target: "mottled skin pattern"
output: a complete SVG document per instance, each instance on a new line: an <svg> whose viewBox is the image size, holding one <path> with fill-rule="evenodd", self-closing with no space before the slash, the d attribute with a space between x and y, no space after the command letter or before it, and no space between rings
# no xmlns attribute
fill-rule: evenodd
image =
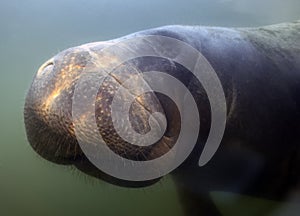
<svg viewBox="0 0 300 216"><path fill-rule="evenodd" d="M217 73L225 92L228 114L225 133L221 146L212 160L205 167L198 167L197 163L207 137L210 125L210 111L208 99L200 83L186 69L179 65L161 58L147 57L139 58L122 65L105 80L103 87L99 89L96 102L96 112L99 131L111 149L124 157L134 160L149 160L162 155L170 149L176 140L180 126L178 110L168 98L159 94L150 93L138 97L132 106L130 114L133 126L139 133L145 133L149 130L148 119L150 113L157 111L165 114L168 122L168 128L161 140L149 147L139 147L128 144L117 135L112 126L109 109L115 91L125 79L141 71L160 70L175 76L189 88L197 103L201 117L201 129L196 147L190 156L173 174L186 204L188 215L220 215L206 195L211 191L229 191L271 199L284 199L299 183L300 143L300 21L258 28L248 28L234 29L211 27L168 26L144 31L110 41L92 43L69 49L60 53L43 65L36 75L27 95L24 114L27 136L32 147L44 158L57 163L72 164L84 172L113 183L128 186L145 186L156 181L142 182L124 182L104 174L88 162L76 141L71 113L72 97L76 82L87 65L97 68L97 64L90 64L91 58L104 47L124 39L144 35L162 35L172 37L188 43L200 51L209 61ZM111 58L106 61L118 61L118 59Z"/></svg>

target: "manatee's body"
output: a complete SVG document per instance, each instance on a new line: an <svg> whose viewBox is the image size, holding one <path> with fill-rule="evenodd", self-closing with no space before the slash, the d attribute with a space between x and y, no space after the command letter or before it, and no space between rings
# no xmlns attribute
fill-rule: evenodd
<svg viewBox="0 0 300 216"><path fill-rule="evenodd" d="M300 168L300 21L292 23L282 24L259 28L244 28L236 29L205 27L169 26L144 31L111 41L93 43L69 49L57 55L40 69L27 95L25 107L25 121L28 139L35 150L46 159L61 163L73 164L83 171L106 180L122 184L122 182L103 174L86 160L76 141L71 115L72 98L76 81L91 59L91 53L98 54L102 48L123 40L144 35L157 35L170 37L184 41L201 52L216 72L224 89L227 106L227 117L224 137L218 150L210 162L201 168L197 164L210 128L211 115L208 99L200 83L183 67L160 58L145 57L130 61L130 66L124 64L116 76L130 76L132 72L128 71L133 65L141 71L162 70L180 80L188 87L196 100L201 118L201 129L197 144L189 157L173 174L181 191L190 197L189 204L194 206L189 209L196 215L202 212L206 215L218 214L205 195L212 191L227 191L271 199L283 199L299 184ZM133 110L136 129L147 133L149 114L144 109L164 112L168 121L168 129L161 142L149 148L132 149L126 142L118 143L119 137L107 137L110 148L124 157L136 160L148 160L157 157L171 148L179 128L178 123L179 116L172 103L161 95L150 94L140 99L140 104L135 104ZM99 129L102 134L111 129L110 114L105 112L113 96L106 89L100 89L96 105ZM117 84L111 77L106 82L116 88ZM140 184L137 182L126 182L133 187ZM109 134L115 136L115 130Z"/></svg>

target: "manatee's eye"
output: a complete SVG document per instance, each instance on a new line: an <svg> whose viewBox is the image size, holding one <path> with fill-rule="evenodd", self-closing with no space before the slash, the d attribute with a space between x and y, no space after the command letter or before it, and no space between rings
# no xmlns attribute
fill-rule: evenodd
<svg viewBox="0 0 300 216"><path fill-rule="evenodd" d="M51 59L49 60L42 65L39 69L37 73L37 77L39 77L47 74L52 71L54 66L53 59Z"/></svg>

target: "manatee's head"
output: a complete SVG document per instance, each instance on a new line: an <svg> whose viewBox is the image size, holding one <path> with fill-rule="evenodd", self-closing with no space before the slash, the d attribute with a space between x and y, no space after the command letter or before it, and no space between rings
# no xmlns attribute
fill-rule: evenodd
<svg viewBox="0 0 300 216"><path fill-rule="evenodd" d="M79 144L75 131L72 110L75 89L79 79L86 73L99 70L99 64L97 60L102 49L114 42L99 42L68 49L56 55L41 66L37 72L27 94L24 111L24 115L27 137L30 144L35 151L44 158L53 162L63 164L72 164L86 173L99 177L101 172L88 161ZM131 126L137 132L141 134L145 134L151 130L149 123L150 114L159 112L165 116L168 123L173 127L167 127L164 135L154 144L147 146L139 146L130 144L121 138L116 131L112 122L111 111L111 106L114 95L123 82L129 78L139 73L139 69L144 70L151 70L155 69L154 59L145 61L142 59L137 59L126 63L122 63L114 70L108 74L104 74L103 82L96 95L94 111L98 132L103 138L109 148L122 157L132 160L139 161L143 161L159 157L171 149L176 141L180 127L180 117L176 108L172 102L163 96L152 92L148 92L142 95L138 95L130 106L129 115ZM119 60L111 56L101 62L101 67L110 71L109 64ZM80 125L88 132L90 125ZM93 138L87 132L83 132L87 139ZM79 118L84 118L91 113L83 113ZM133 78L132 85L139 85L138 80L135 82ZM90 97L84 94L85 89L83 89L82 97ZM121 125L125 130L129 125ZM91 88L87 84L86 89ZM174 66L165 66L171 68Z"/></svg>

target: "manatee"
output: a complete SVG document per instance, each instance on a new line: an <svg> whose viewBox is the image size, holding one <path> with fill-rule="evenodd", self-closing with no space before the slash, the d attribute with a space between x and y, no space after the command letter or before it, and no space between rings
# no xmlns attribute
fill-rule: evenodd
<svg viewBox="0 0 300 216"><path fill-rule="evenodd" d="M253 28L233 28L171 25L142 31L108 41L90 43L68 49L59 53L42 65L36 74L27 94L24 109L24 119L28 141L34 150L45 159L60 164L73 165L83 172L114 184L129 187L142 187L158 182L160 178L138 181L130 181L114 177L98 169L87 157L78 143L75 131L75 124L72 117L72 104L77 82L86 71L97 71L99 65L94 62L94 58L106 58L100 66L110 71L97 91L94 110L97 128L107 145L115 154L132 161L149 161L161 157L173 148L181 128L181 116L178 107L168 96L154 91L150 91L136 97L130 107L129 114L131 125L138 134L147 134L151 129L149 119L152 114L158 112L165 116L167 126L161 138L152 145L145 146L133 145L122 138L114 127L110 109L116 91L126 80L142 73L154 71L161 71L176 78L188 89L195 101L200 117L200 128L195 146L181 165L171 172L181 194L182 201L186 207L187 215L221 215L208 194L214 191L224 191L272 200L286 200L290 193L299 188L300 140L300 21L293 22ZM219 147L209 162L203 166L199 166L199 161L209 135L212 121L212 111L210 101L203 85L186 67L169 59L155 56L142 56L122 63L111 72L109 66L119 59L112 56L100 56L103 49L129 39L133 40L145 36L159 36L172 38L187 44L201 53L214 69L223 89L226 102L226 122L224 134ZM80 125L84 129L82 136L93 141L94 136L86 132L92 130L91 125ZM135 43L135 50L143 50L143 44ZM140 80L132 80L131 85L140 85ZM126 131L127 125L121 125ZM86 118L85 114L79 117Z"/></svg>

